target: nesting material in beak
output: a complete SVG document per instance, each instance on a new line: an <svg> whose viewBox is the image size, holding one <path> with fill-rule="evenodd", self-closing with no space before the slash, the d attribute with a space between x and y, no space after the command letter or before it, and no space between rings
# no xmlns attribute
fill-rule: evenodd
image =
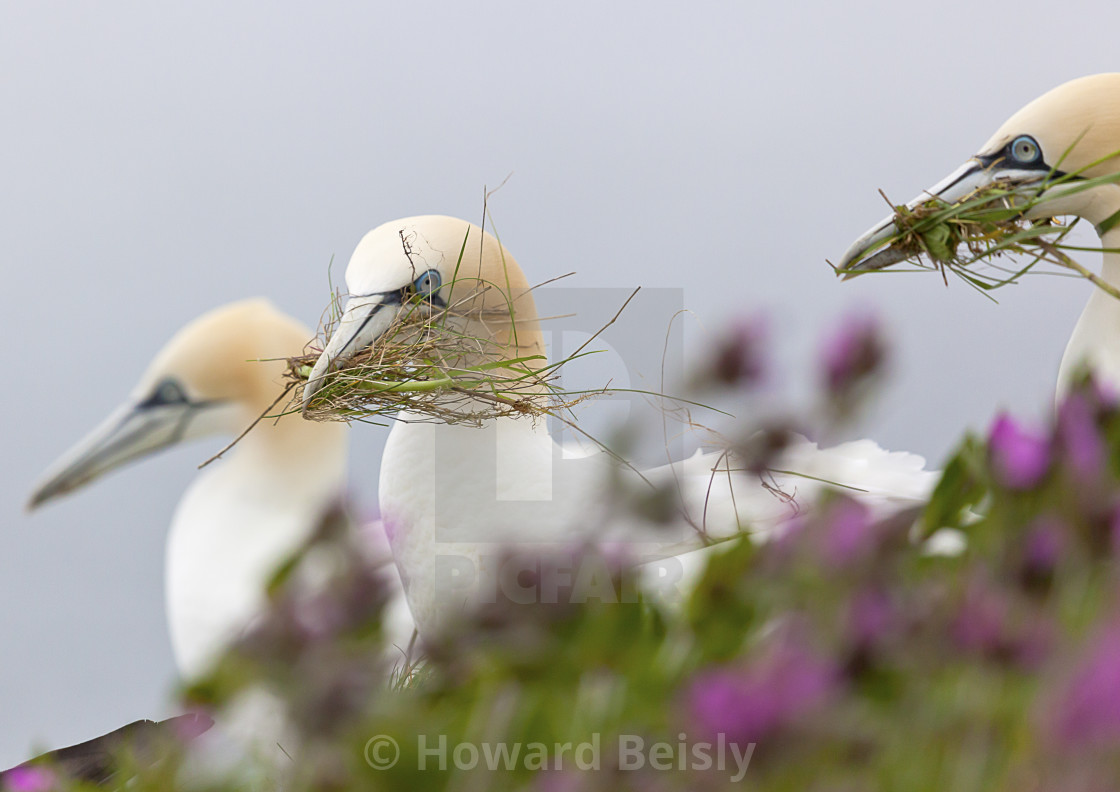
<svg viewBox="0 0 1120 792"><path fill-rule="evenodd" d="M384 302L350 300L336 327L324 328L327 339L323 353L289 359L289 378L304 385L301 406L304 416L313 420L349 420L391 416L404 409L416 417L442 423L476 426L493 417L516 415L542 416L559 407L570 407L594 394L565 395L557 388L557 364L549 366L543 354L511 346L509 329L517 324L514 299L505 309L487 308L475 293L444 306L417 299L399 300L390 311Z"/></svg>
<svg viewBox="0 0 1120 792"><path fill-rule="evenodd" d="M1116 176L1082 179L1073 174L995 168L973 159L937 185L906 204L895 206L894 213L871 228L851 246L834 269L842 279L890 268L905 261L914 266L907 271L937 271L947 283L947 273L952 273L984 293L1008 284L1044 263L1075 272L1120 299L1120 292L1068 256L1063 240L1074 226L1053 224L1045 211L1045 202L1093 187L1102 179L1116 181ZM1011 267L998 260L1004 257L1021 259Z"/></svg>

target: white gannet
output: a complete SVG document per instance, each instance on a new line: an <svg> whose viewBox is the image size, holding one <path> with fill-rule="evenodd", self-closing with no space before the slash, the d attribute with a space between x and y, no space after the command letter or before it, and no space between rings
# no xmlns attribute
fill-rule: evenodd
<svg viewBox="0 0 1120 792"><path fill-rule="evenodd" d="M525 416L488 419L481 428L416 421L417 416L401 412L387 439L381 466L379 500L386 531L420 636L445 626L462 603L492 597L491 585L505 586L497 554L503 544L544 549L588 539L625 541L632 559L659 558L703 545L686 521L660 532L645 524L621 523L609 511L611 482L632 477L606 453L570 459L554 444L544 423ZM467 338L485 338L504 349L509 359L544 354L545 347L528 281L511 254L494 237L467 221L443 216L418 216L386 223L364 235L353 254L345 274L349 297L338 325L312 371L305 392L305 409L328 371L377 341L404 305L417 300L456 306L469 299L471 325L462 330ZM769 528L792 515L797 507L747 474L712 474L720 455L712 454L645 472L645 478L655 484L679 481L687 514L716 535L738 530L739 521L754 528ZM865 490L864 498L893 506L922 502L937 476L923 470L924 459L908 454L889 454L867 440L824 451L807 442L790 449L781 467ZM780 476L773 483L802 500L809 500L820 486L807 478Z"/></svg>
<svg viewBox="0 0 1120 792"><path fill-rule="evenodd" d="M198 474L178 504L170 529L166 554L166 603L172 646L177 666L186 679L205 671L221 650L263 609L265 584L278 565L303 544L330 505L343 496L346 484L348 434L344 426L313 424L294 415L260 422L222 460ZM208 312L182 328L156 356L126 402L52 466L29 500L30 509L88 484L109 471L186 440L217 434L238 434L270 407L282 390L283 357L299 354L312 333L262 298L236 302ZM405 647L413 630L400 596L386 615L389 637ZM377 541L376 525L366 531ZM389 585L398 586L395 572Z"/></svg>
<svg viewBox="0 0 1120 792"><path fill-rule="evenodd" d="M1120 173L1120 72L1082 77L1059 86L1026 105L1003 124L972 159L910 203L911 208L936 195L950 204L989 184L1029 185L1040 182L1050 174L1077 174L1078 178L1094 178ZM1080 366L1086 363L1100 380L1120 390L1120 301L1095 287L1065 349L1058 376L1058 394L1064 393ZM1044 199L1026 213L1028 219L1065 216L1079 216L1095 225L1104 251L1102 279L1120 288L1120 183L1104 183L1078 191L1077 178L1047 188ZM865 255L893 232L893 215L872 227L851 246L839 264L841 270L859 271Z"/></svg>

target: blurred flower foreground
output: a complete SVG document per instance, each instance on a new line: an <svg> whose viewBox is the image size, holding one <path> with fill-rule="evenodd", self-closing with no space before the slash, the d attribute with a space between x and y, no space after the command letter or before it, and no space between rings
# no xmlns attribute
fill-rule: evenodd
<svg viewBox="0 0 1120 792"><path fill-rule="evenodd" d="M682 604L665 604L638 596L618 558L597 558L609 580L583 602L487 604L405 664L400 650L384 645L380 620L386 596L382 578L358 564L353 528L342 510L326 517L316 539L274 578L271 613L205 678L183 691L184 705L221 721L265 690L277 708L279 760L238 759L200 773L195 742L168 746L159 762L132 760L116 779L134 789L233 788L440 790L938 790L1100 790L1120 786L1120 406L1086 377L1045 423L998 415L985 436L965 435L926 507L877 522L856 499L838 494L792 520L771 542L752 542L746 535L721 545ZM876 324L860 318L827 338L820 363L821 406L816 429L850 419L881 377L888 351ZM770 382L762 325L749 321L728 329L695 379L698 390L749 401ZM735 427L730 436L746 466L760 471L796 421L787 416ZM7 780L12 789L78 788L46 763ZM925 538L945 528L960 530L968 543L960 554L934 553Z"/></svg>

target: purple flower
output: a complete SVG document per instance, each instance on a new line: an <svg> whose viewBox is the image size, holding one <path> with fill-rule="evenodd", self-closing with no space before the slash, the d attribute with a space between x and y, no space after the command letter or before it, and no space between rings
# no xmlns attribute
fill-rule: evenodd
<svg viewBox="0 0 1120 792"><path fill-rule="evenodd" d="M36 766L23 765L12 769L0 775L0 788L17 792L46 792L54 787L55 781L55 776L48 768Z"/></svg>
<svg viewBox="0 0 1120 792"><path fill-rule="evenodd" d="M1050 462L1050 448L1048 440L1040 435L1023 429L1008 414L1001 414L992 426L988 440L990 461L997 480L1004 487L1015 490L1025 490L1036 486L1046 475Z"/></svg>
<svg viewBox="0 0 1120 792"><path fill-rule="evenodd" d="M762 656L756 659L746 668L719 668L700 673L693 681L687 693L689 711L698 730L713 738L723 733L727 739L743 744L753 742L798 718L823 703L834 690L838 679L836 668L830 661L815 654L787 630L782 633Z"/></svg>
<svg viewBox="0 0 1120 792"><path fill-rule="evenodd" d="M779 565L789 563L796 558L806 543L806 538L810 533L808 529L808 517L802 513L798 513L783 519L776 527L772 535L772 540L763 544L762 549L763 554L773 562Z"/></svg>
<svg viewBox="0 0 1120 792"><path fill-rule="evenodd" d="M826 388L834 396L844 396L858 384L879 370L886 357L886 350L878 324L874 319L865 314L848 318L838 331L827 339L823 349L822 360Z"/></svg>
<svg viewBox="0 0 1120 792"><path fill-rule="evenodd" d="M1024 564L1028 572L1045 574L1052 571L1066 545L1066 527L1060 519L1051 517L1043 517L1033 522L1027 529L1023 547L1023 556Z"/></svg>
<svg viewBox="0 0 1120 792"><path fill-rule="evenodd" d="M725 385L735 385L740 384L751 386L759 384L766 373L766 354L767 328L764 320L759 317L737 319L731 326L728 333L717 343L712 367L712 375L719 382Z"/></svg>
<svg viewBox="0 0 1120 792"><path fill-rule="evenodd" d="M1054 624L1047 618L1040 617L1032 619L1016 638L1012 647L1014 658L1019 665L1027 669L1038 670L1049 660L1056 642Z"/></svg>
<svg viewBox="0 0 1120 792"><path fill-rule="evenodd" d="M1080 477L1098 477L1106 459L1106 450L1091 405L1082 393L1072 393L1063 401L1058 412L1058 435L1064 456L1074 473Z"/></svg>
<svg viewBox="0 0 1120 792"><path fill-rule="evenodd" d="M1002 594L991 587L980 579L975 579L969 584L959 610L952 624L951 633L954 640L961 648L981 654L993 654L1006 647L1006 638L1009 609L1008 603Z"/></svg>
<svg viewBox="0 0 1120 792"><path fill-rule="evenodd" d="M877 643L883 639L891 629L896 617L895 609L889 597L882 590L868 589L857 594L850 603L848 614L848 626L851 637L855 644L861 646Z"/></svg>
<svg viewBox="0 0 1120 792"><path fill-rule="evenodd" d="M1100 406L1110 411L1115 410L1120 404L1120 394L1112 383L1106 382L1093 377L1091 380L1091 389L1095 402Z"/></svg>
<svg viewBox="0 0 1120 792"><path fill-rule="evenodd" d="M1072 748L1104 743L1120 744L1120 623L1112 623L1099 632L1090 643L1086 654L1057 700L1051 723L1053 733L1060 742Z"/></svg>
<svg viewBox="0 0 1120 792"><path fill-rule="evenodd" d="M294 604L292 615L300 633L306 640L317 641L331 640L346 624L344 605L334 591L321 591L307 597L299 598Z"/></svg>
<svg viewBox="0 0 1120 792"><path fill-rule="evenodd" d="M766 551L773 560L779 563L786 563L798 558L807 558L824 568L842 568L870 554L876 547L879 533L869 508L855 499L841 495L832 499L823 510L808 514L801 513L791 516L777 527L773 541L766 544Z"/></svg>
<svg viewBox="0 0 1120 792"><path fill-rule="evenodd" d="M872 547L875 537L875 532L870 510L865 504L848 497L840 497L833 501L823 519L825 524L824 547L826 560L838 565L844 565L867 553Z"/></svg>
<svg viewBox="0 0 1120 792"><path fill-rule="evenodd" d="M736 452L749 472L758 475L768 470L795 439L794 428L791 424L784 422L771 422L764 424L737 447Z"/></svg>

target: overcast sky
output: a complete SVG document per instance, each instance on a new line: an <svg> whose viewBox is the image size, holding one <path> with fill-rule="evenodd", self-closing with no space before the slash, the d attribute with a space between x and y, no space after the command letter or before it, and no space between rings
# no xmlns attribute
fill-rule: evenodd
<svg viewBox="0 0 1120 792"><path fill-rule="evenodd" d="M163 547L173 508L199 462L223 444L217 439L169 452L30 516L22 506L40 471L122 400L155 351L188 319L225 301L261 294L312 325L326 303L326 265L333 255L340 270L363 232L388 219L427 212L479 218L484 188L512 176L490 205L503 238L534 282L575 270L567 286L584 288L646 286L684 289L685 304L709 327L731 316L764 311L792 378L810 373L821 333L849 311L881 314L896 346L893 382L859 432L887 446L925 454L935 466L966 427L983 428L1001 406L1039 417L1049 407L1059 356L1090 289L1086 283L1038 276L1002 293L998 307L958 284L945 290L931 274L836 281L825 263L886 212L878 188L900 202L931 185L973 153L1008 115L1045 89L1082 74L1114 70L1120 6L1105 2L857 3L569 2L560 3L251 3L45 2L0 4L0 254L3 258L0 318L9 347L2 413L6 463L0 491L0 768L19 761L33 748L74 742L167 710L174 674L163 609ZM353 485L371 507L384 429L354 431Z"/></svg>

